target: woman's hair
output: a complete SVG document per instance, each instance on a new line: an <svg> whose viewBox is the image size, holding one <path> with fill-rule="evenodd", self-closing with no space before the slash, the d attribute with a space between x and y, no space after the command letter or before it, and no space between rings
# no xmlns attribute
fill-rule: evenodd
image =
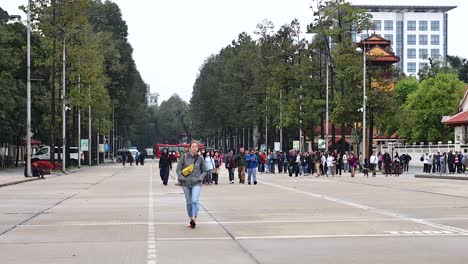
<svg viewBox="0 0 468 264"><path fill-rule="evenodd" d="M193 140L190 142L190 146L189 144L190 148L193 144L196 144L198 147L198 142Z"/></svg>

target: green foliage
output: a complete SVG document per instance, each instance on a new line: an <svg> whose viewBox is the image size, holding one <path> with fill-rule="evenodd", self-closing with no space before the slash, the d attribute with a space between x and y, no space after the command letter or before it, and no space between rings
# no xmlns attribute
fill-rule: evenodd
<svg viewBox="0 0 468 264"><path fill-rule="evenodd" d="M413 93L409 94L408 98L400 114L401 125L398 131L399 135L413 141L419 142L422 141L434 141L452 139L453 133L453 129L446 126L441 123L442 116L454 114L456 111L465 91L464 85L455 74L446 73L440 72L433 78L428 78L421 82L418 88Z"/></svg>

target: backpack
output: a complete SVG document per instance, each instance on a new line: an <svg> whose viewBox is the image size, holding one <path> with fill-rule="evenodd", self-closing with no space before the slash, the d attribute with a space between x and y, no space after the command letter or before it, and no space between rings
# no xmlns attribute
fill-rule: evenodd
<svg viewBox="0 0 468 264"><path fill-rule="evenodd" d="M424 161L424 157L422 155L420 159L421 162Z"/></svg>

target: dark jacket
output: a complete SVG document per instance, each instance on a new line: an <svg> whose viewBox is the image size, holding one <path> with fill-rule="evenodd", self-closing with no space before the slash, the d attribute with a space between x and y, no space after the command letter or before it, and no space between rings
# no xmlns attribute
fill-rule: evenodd
<svg viewBox="0 0 468 264"><path fill-rule="evenodd" d="M163 168L168 167L171 169L172 169L172 163L170 158L169 155L162 155L159 162L159 168Z"/></svg>
<svg viewBox="0 0 468 264"><path fill-rule="evenodd" d="M228 154L225 158L224 164L225 162L225 166L227 169L231 168L230 162L230 158L231 156ZM233 165L232 169L233 168L237 167L236 158L237 157L233 155L232 158L233 158Z"/></svg>
<svg viewBox="0 0 468 264"><path fill-rule="evenodd" d="M247 164L245 151L244 154L239 153L237 156L236 162L237 166L246 166Z"/></svg>

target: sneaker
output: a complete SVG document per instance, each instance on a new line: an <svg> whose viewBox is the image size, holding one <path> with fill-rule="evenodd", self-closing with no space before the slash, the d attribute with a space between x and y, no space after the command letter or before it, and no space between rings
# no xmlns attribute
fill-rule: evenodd
<svg viewBox="0 0 468 264"><path fill-rule="evenodd" d="M190 226L192 229L195 228L196 224L195 221L191 220L190 222Z"/></svg>
<svg viewBox="0 0 468 264"><path fill-rule="evenodd" d="M234 181L230 181L231 184L234 184Z"/></svg>
<svg viewBox="0 0 468 264"><path fill-rule="evenodd" d="M251 185L251 182L248 182L248 185Z"/></svg>
<svg viewBox="0 0 468 264"><path fill-rule="evenodd" d="M258 184L257 183L257 181L254 181L254 185Z"/></svg>

